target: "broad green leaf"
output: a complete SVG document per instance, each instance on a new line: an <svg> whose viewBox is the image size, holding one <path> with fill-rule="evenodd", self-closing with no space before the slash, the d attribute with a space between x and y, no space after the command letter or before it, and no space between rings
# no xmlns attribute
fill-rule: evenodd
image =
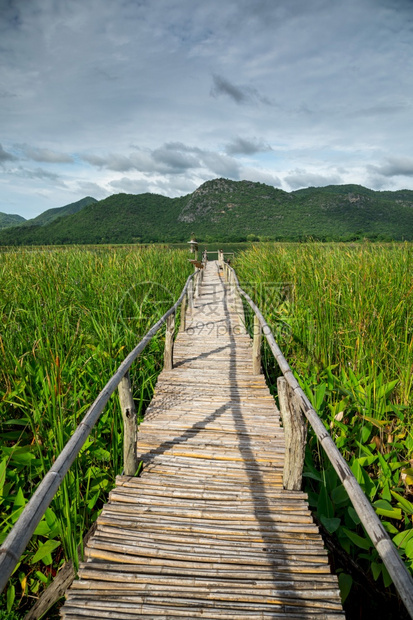
<svg viewBox="0 0 413 620"><path fill-rule="evenodd" d="M361 443L357 441L356 440L356 445L368 456L374 456L369 448Z"/></svg>
<svg viewBox="0 0 413 620"><path fill-rule="evenodd" d="M340 573L338 577L339 584L342 604L343 603L344 603L350 592L352 585L353 581L352 577L348 574L344 573Z"/></svg>
<svg viewBox="0 0 413 620"><path fill-rule="evenodd" d="M409 559L413 559L413 539L410 539L407 543L405 548L405 552L407 556Z"/></svg>
<svg viewBox="0 0 413 620"><path fill-rule="evenodd" d="M48 583L49 580L48 579L44 574L39 571L36 571L35 573L39 580L43 582L44 584Z"/></svg>
<svg viewBox="0 0 413 620"><path fill-rule="evenodd" d="M377 459L377 454L376 456L372 456L360 457L357 459L360 465L363 467L369 466L373 464Z"/></svg>
<svg viewBox="0 0 413 620"><path fill-rule="evenodd" d="M323 482L321 476L312 472L303 472L303 477L310 478L315 480L319 482Z"/></svg>
<svg viewBox="0 0 413 620"><path fill-rule="evenodd" d="M380 387L377 391L377 399L381 398L388 395L393 391L394 387L398 384L399 380L394 380L392 381L387 383L381 386Z"/></svg>
<svg viewBox="0 0 413 620"><path fill-rule="evenodd" d="M359 523L360 525L361 521L356 511L353 506L349 506L348 509L348 513L353 522L358 525Z"/></svg>
<svg viewBox="0 0 413 620"><path fill-rule="evenodd" d="M323 486L320 491L318 500L317 505L317 510L320 520L322 516L329 518L334 517L334 509L331 501L328 495L326 487Z"/></svg>
<svg viewBox="0 0 413 620"><path fill-rule="evenodd" d="M50 554L60 545L59 541L52 540L48 540L43 544L40 543L37 551L31 560L31 563L34 564L45 557L46 555Z"/></svg>
<svg viewBox="0 0 413 620"><path fill-rule="evenodd" d="M372 562L371 564L371 568L374 580L377 581L381 573L381 569L382 565L376 562Z"/></svg>
<svg viewBox="0 0 413 620"><path fill-rule="evenodd" d="M391 494L396 498L403 509L407 514L412 515L413 515L413 504L403 497L397 493L391 490Z"/></svg>
<svg viewBox="0 0 413 620"><path fill-rule="evenodd" d="M348 495L344 485L341 484L334 489L333 490L331 496L333 501L335 505L337 505L345 503L349 501Z"/></svg>
<svg viewBox="0 0 413 620"><path fill-rule="evenodd" d="M320 519L322 523L329 533L332 533L336 531L340 525L341 522L339 518L329 518L322 516L321 515Z"/></svg>
<svg viewBox="0 0 413 620"><path fill-rule="evenodd" d="M361 439L363 443L366 443L370 437L372 430L370 425L368 424L367 424L362 427L361 435Z"/></svg>
<svg viewBox="0 0 413 620"><path fill-rule="evenodd" d="M50 529L45 520L43 519L42 519L37 526L34 532L35 535L42 536L46 536L50 533Z"/></svg>
<svg viewBox="0 0 413 620"><path fill-rule="evenodd" d="M368 550L372 547L372 545L371 541L366 538L364 538L346 528L342 528L342 529L347 536L354 544L363 549Z"/></svg>
<svg viewBox="0 0 413 620"><path fill-rule="evenodd" d="M7 612L10 613L15 599L15 587L12 583L8 588L7 593Z"/></svg>
<svg viewBox="0 0 413 620"><path fill-rule="evenodd" d="M392 583L392 580L387 570L385 565L383 563L382 568L383 581L385 586L385 587L389 587Z"/></svg>
<svg viewBox="0 0 413 620"><path fill-rule="evenodd" d="M362 469L358 460L359 459L354 459L354 460L350 467L356 479L359 484L363 482L364 480Z"/></svg>
<svg viewBox="0 0 413 620"><path fill-rule="evenodd" d="M396 546L404 549L409 541L413 539L413 527L412 529L406 530L397 534L393 539L393 542Z"/></svg>
<svg viewBox="0 0 413 620"><path fill-rule="evenodd" d="M380 515L385 516L389 518L400 519L402 518L402 514L401 509L396 508L392 506L389 502L383 499L378 499L380 500L375 501L373 505L375 509L377 514Z"/></svg>

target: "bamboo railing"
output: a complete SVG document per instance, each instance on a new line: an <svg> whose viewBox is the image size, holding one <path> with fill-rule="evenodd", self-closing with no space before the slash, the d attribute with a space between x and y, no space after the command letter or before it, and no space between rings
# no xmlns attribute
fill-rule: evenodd
<svg viewBox="0 0 413 620"><path fill-rule="evenodd" d="M234 269L224 262L222 257L220 264L223 268L225 276L232 290L242 303L241 295L254 312L254 324L257 328L253 335L253 362L255 371L259 373L261 340L263 333L283 375L285 381L289 389L285 391L284 396L293 410L292 414L296 421L297 409L304 415L313 429L317 438L325 451L348 495L365 529L388 571L409 614L413 619L413 580L391 540L376 514L371 504L358 483L350 468L339 451L320 418L299 384L276 342L271 330L259 309L249 296L241 287ZM238 311L239 302L235 301L235 308L241 319L245 321Z"/></svg>
<svg viewBox="0 0 413 620"><path fill-rule="evenodd" d="M124 474L135 475L138 465L136 454L136 418L129 377L129 370L131 366L165 322L167 323L164 356L164 366L172 369L173 359L173 337L176 311L184 300L181 310L181 321L185 322L186 307L193 309L194 285L195 280L195 293L199 288L203 270L196 269L188 278L179 298L146 334L134 349L129 353L116 372L109 380L89 409L51 468L45 476L7 537L0 549L0 594L6 584L37 526L57 491L63 479L82 447L112 394L118 388L124 424Z"/></svg>

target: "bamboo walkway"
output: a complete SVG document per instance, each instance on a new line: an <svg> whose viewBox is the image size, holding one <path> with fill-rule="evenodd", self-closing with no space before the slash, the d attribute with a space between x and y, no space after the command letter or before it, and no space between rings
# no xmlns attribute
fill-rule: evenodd
<svg viewBox="0 0 413 620"><path fill-rule="evenodd" d="M97 530L85 549L86 562L81 565L78 580L73 583L61 612L64 619L96 618L137 619L192 618L238 620L289 618L335 619L344 618L336 576L331 575L326 553L302 492L284 491L282 486L284 441L277 408L262 376L252 375L251 340L240 326L233 301L224 285L216 262L207 263L201 290L185 332L179 333L174 348L174 369L160 373L153 400L139 429L138 448L145 467L140 477L119 476L99 519Z"/></svg>

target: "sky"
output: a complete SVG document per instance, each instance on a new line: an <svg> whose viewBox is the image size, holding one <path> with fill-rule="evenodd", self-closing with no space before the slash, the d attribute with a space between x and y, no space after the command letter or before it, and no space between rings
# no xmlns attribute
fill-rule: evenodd
<svg viewBox="0 0 413 620"><path fill-rule="evenodd" d="M261 182L290 191L303 187L355 183L377 190L413 189L413 0L114 0L0 0L0 211L30 218L50 208L62 206L90 195L99 200L115 193L156 193L172 197L189 194L207 180L220 177Z"/></svg>

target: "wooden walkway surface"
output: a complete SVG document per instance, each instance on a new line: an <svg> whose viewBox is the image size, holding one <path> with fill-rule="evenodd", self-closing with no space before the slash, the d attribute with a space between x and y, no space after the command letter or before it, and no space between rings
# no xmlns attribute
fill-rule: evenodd
<svg viewBox="0 0 413 620"><path fill-rule="evenodd" d="M120 476L98 520L98 527L86 550L86 562L81 565L79 579L73 583L61 612L64 619L96 618L137 619L196 618L237 620L289 618L344 618L336 576L331 575L323 543L308 508L305 493L282 490L284 442L278 411L262 375L252 376L251 339L240 327L231 298L219 274L217 262L207 264L201 291L185 332L179 333L174 348L174 369L160 373L153 400L139 429L138 448L145 465L140 478Z"/></svg>

